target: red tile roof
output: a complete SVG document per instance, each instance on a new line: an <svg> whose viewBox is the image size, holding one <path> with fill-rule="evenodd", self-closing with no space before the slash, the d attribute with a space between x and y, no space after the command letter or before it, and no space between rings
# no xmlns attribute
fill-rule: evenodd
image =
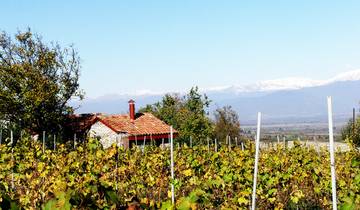
<svg viewBox="0 0 360 210"><path fill-rule="evenodd" d="M102 114L98 113L94 114L90 113L88 114L72 115L68 116L66 127L67 129L68 130L72 132L86 132L86 130L90 129L90 128L97 120L97 116L99 116Z"/></svg>
<svg viewBox="0 0 360 210"><path fill-rule="evenodd" d="M131 135L149 135L166 134L170 133L170 126L156 117L150 113L137 113L134 120L130 119L129 115L111 115L107 116L103 115L97 117L97 119L111 129L116 132L120 132L127 133ZM178 132L174 129L174 133Z"/></svg>

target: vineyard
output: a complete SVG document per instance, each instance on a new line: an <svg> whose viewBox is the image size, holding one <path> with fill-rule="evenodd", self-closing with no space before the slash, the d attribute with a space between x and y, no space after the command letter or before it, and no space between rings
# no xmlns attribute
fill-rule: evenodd
<svg viewBox="0 0 360 210"><path fill-rule="evenodd" d="M97 140L91 139L80 145L74 150L71 145L63 144L58 145L55 151L47 149L43 152L42 143L25 138L18 141L14 148L4 144L0 145L0 208L5 209L120 209L132 204L138 205L143 209L229 209L249 209L252 191L255 148L250 141L246 142L245 149L238 147L219 146L216 153L214 146L174 147L175 170L175 180L170 179L170 150L148 145L143 151L138 148L124 150L115 146L104 150ZM328 151L324 149L317 151L313 148L305 147L296 142L293 148L285 148L280 144L260 151L256 204L258 209L331 209L331 181ZM357 150L344 153L336 152L336 168L338 204L341 209L360 209L360 155ZM171 202L171 182L175 187L175 207Z"/></svg>

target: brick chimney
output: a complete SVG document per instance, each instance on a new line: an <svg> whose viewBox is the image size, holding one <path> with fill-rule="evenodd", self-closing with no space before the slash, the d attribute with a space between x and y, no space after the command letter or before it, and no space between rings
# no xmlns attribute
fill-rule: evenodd
<svg viewBox="0 0 360 210"><path fill-rule="evenodd" d="M131 99L128 103L129 103L129 114L130 118L132 121L135 120L135 101Z"/></svg>

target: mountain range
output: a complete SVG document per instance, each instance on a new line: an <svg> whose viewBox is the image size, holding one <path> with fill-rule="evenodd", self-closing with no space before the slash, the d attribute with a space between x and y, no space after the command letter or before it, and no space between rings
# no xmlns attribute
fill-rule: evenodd
<svg viewBox="0 0 360 210"><path fill-rule="evenodd" d="M352 109L359 107L360 97L360 70L356 70L340 74L332 78L325 80L315 80L304 78L289 78L263 81L247 85L235 85L202 89L201 92L205 93L212 101L209 111L210 115L215 109L226 105L230 105L238 112L241 122L247 124L255 123L257 111L261 111L263 114L264 123L286 123L309 122L326 122L327 116L327 111L326 96L332 96L333 102L334 120L337 122L343 122L349 119L352 115ZM165 93L153 93L149 90L142 93L138 94L120 94L106 95L96 98L87 98L80 102L73 101L70 105L79 106L76 113L91 113L95 112L108 113L126 113L128 108L127 102L130 98L135 100L138 108L159 101Z"/></svg>

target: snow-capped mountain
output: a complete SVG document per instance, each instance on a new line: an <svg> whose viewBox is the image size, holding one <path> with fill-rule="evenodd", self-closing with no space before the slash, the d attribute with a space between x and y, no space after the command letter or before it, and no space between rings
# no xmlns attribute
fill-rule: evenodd
<svg viewBox="0 0 360 210"><path fill-rule="evenodd" d="M285 78L283 79L269 80L257 82L252 84L244 85L240 85L238 86L236 85L225 87L214 88L204 89L203 92L211 92L232 91L240 94L242 93L261 92L272 91L285 90L289 90L300 89L300 88L317 86L322 85L323 81L307 79L308 78Z"/></svg>
<svg viewBox="0 0 360 210"><path fill-rule="evenodd" d="M331 84L331 83L345 81L355 81L360 80L360 69L356 70L338 74L332 78L324 80L315 80L307 78L296 77L284 78L282 79L268 80L256 82L252 84L242 85L225 86L212 88L203 89L203 92L216 92L231 91L239 94L243 93L260 92L265 92L269 91L270 92L282 90L293 90L310 87L314 87Z"/></svg>
<svg viewBox="0 0 360 210"><path fill-rule="evenodd" d="M326 119L326 96L333 95L335 120L340 118L343 120L351 116L351 111L353 107L359 107L360 95L360 70L357 70L339 74L332 78L324 80L315 80L303 78L290 78L262 81L247 85L238 85L218 87L202 89L201 91L207 94L212 101L210 112L214 111L218 107L226 105L231 105L238 113L242 122L252 122L256 117L257 111L262 111L265 121L279 121L283 122L294 121L322 120ZM128 108L127 102L130 98L135 100L137 108L160 101L164 93L145 91L141 91L133 94L117 94L107 95L97 98L88 98L80 103L74 102L74 106L80 105L80 109L77 110L78 113L97 112L110 113L126 113Z"/></svg>
<svg viewBox="0 0 360 210"><path fill-rule="evenodd" d="M360 80L360 70L353 70L355 71L344 72L346 73L341 73L332 78L328 80L327 80L325 84L334 83L332 82L349 81L355 81Z"/></svg>

